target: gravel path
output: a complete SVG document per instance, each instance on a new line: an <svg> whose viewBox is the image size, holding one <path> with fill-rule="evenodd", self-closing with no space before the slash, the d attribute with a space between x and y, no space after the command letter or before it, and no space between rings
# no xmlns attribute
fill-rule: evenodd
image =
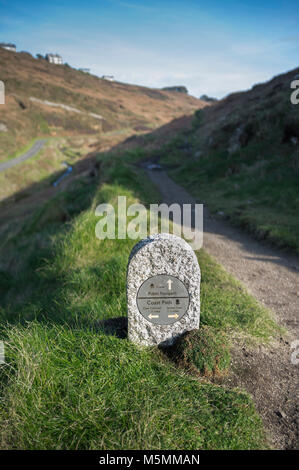
<svg viewBox="0 0 299 470"><path fill-rule="evenodd" d="M2 163L0 163L0 172L8 169L36 155L43 147L46 141L45 139L39 139L41 140L37 140L29 150L23 154L15 158Z"/></svg>
<svg viewBox="0 0 299 470"><path fill-rule="evenodd" d="M298 406L298 370L299 366L291 363L291 342L299 339L299 257L274 249L255 240L245 233L226 222L213 217L204 208L204 237L203 244L205 251L212 255L230 273L244 284L249 292L253 295L263 304L274 312L278 322L287 329L288 334L270 346L251 349L245 345L236 347L234 351L232 373L227 381L228 385L245 387L253 396L258 410L263 418L272 445L278 448L298 448L299 441L298 428L299 421ZM147 171L149 177L157 186L165 203L195 203L194 198L184 189L171 180L164 171Z"/></svg>

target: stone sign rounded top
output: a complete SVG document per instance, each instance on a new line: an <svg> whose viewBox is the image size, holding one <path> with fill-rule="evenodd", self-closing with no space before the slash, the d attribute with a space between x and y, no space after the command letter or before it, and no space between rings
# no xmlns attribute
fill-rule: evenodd
<svg viewBox="0 0 299 470"><path fill-rule="evenodd" d="M171 234L157 234L142 240L134 246L130 255L127 273L128 332L129 339L137 343L145 345L164 344L172 344L179 335L185 332L199 327L200 303L200 270L196 256L189 244L185 240Z"/></svg>

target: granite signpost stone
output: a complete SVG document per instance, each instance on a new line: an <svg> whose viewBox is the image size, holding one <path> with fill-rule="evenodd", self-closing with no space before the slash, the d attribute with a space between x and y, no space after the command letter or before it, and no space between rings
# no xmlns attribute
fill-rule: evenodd
<svg viewBox="0 0 299 470"><path fill-rule="evenodd" d="M196 256L189 244L179 237L171 234L162 233L150 236L136 244L130 255L127 273L128 334L130 340L136 343L149 346L159 344L170 345L184 332L199 328L200 312L200 270Z"/></svg>

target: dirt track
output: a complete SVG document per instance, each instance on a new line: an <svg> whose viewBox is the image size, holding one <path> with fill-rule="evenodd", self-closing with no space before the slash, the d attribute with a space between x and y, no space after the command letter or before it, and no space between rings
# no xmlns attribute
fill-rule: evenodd
<svg viewBox="0 0 299 470"><path fill-rule="evenodd" d="M214 219L205 208L204 213L204 249L216 259L230 273L242 282L250 292L263 304L274 312L278 322L287 329L288 334L269 347L261 346L257 349L251 349L244 345L236 345L233 351L232 374L225 382L230 386L238 386L244 388L250 392L255 400L256 406L262 417L269 435L269 440L274 447L282 449L297 449L299 445L298 427L299 423L298 402L298 370L299 366L291 363L291 342L299 338L299 257L285 253L267 246L256 241L245 233L233 227L225 221ZM171 180L164 171L147 171L149 177L157 186L165 203L170 204L175 202L179 204L201 202L195 200L181 187Z"/></svg>

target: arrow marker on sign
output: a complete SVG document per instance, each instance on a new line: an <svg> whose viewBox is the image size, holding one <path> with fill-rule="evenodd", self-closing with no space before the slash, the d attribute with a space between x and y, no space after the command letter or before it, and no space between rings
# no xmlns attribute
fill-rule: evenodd
<svg viewBox="0 0 299 470"><path fill-rule="evenodd" d="M149 316L148 316L150 319L155 318L159 318L159 315L155 315L149 314Z"/></svg>
<svg viewBox="0 0 299 470"><path fill-rule="evenodd" d="M167 316L169 317L167 318L177 318L180 316L177 314L172 314Z"/></svg>
<svg viewBox="0 0 299 470"><path fill-rule="evenodd" d="M171 290L171 288L173 281L169 279L167 282L168 286L168 290Z"/></svg>

